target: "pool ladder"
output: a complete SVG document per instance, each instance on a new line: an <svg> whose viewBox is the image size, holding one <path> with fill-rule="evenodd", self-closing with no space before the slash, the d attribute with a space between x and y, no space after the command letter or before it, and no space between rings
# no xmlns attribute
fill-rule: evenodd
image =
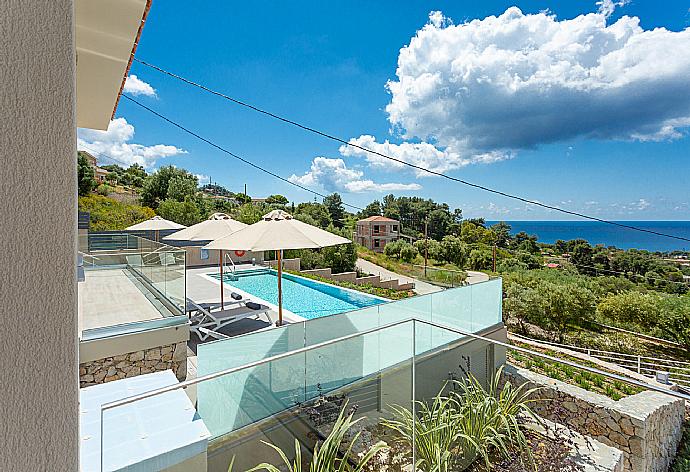
<svg viewBox="0 0 690 472"><path fill-rule="evenodd" d="M236 266L230 255L226 253L224 253L225 260L224 263L225 263L229 260L231 266L230 277L229 277L231 281L237 281L238 279L237 275L236 274Z"/></svg>

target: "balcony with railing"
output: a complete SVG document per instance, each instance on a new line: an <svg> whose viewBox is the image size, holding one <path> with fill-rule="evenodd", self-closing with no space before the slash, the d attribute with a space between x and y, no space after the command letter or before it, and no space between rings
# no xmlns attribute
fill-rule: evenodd
<svg viewBox="0 0 690 472"><path fill-rule="evenodd" d="M246 470L264 462L284 470L304 470L313 459L316 444L354 468L366 460L366 451L381 445L386 447L361 471L458 470L485 470L470 464L483 462L480 448L494 459L506 459L495 447L505 443L511 460L528 461L525 451L543 447L556 453L535 457L549 466L546 470L597 464L597 470L664 470L678 440L686 396L663 385L652 384L546 353L508 344L501 316L501 283L498 279L199 345L198 354L199 377L179 383L168 373L159 373L140 379L126 379L109 391L105 385L83 390L82 405L82 470L178 470L207 472ZM604 397L513 365L504 368L508 349L514 362L518 355L558 364L577 376L610 383L625 392L626 398ZM333 439L345 416L354 420L340 439ZM599 433L593 437L583 416L602 420L593 426ZM443 442L447 428L460 433L449 445ZM283 460L301 462L302 469L283 468ZM628 441L643 444L639 450L624 446ZM435 460L454 467L434 469ZM601 434L602 428L617 432L609 437ZM661 452L653 455L644 452L653 449ZM645 463L649 468L630 467Z"/></svg>
<svg viewBox="0 0 690 472"><path fill-rule="evenodd" d="M83 280L78 283L80 358L80 379L83 386L173 367L180 379L185 379L186 342L189 338L188 319L185 313L185 250L128 234L91 235L82 243ZM177 348L176 360L168 359Z"/></svg>
<svg viewBox="0 0 690 472"><path fill-rule="evenodd" d="M358 416L367 416L371 428L390 416L392 405L410 406L414 399L431 398L449 379L464 378L469 372L485 382L496 367L505 361L504 350L463 334L477 333L498 339L506 339L501 314L501 280L496 280L324 317L199 345L197 353L198 379L167 387L124 402L101 406L103 430L99 438L103 470L116 470L128 464L126 449L144 449L158 425L137 416L145 415L148 407L160 412L156 405L188 386L189 396L195 400L197 412L209 433L202 438L207 448L207 463L202 470L225 471L234 455L236 470L243 470L267 459L278 460L261 439L283 445L292 444L295 438L308 449L316 439L323 436L345 401L355 408ZM192 441L186 461L198 452L198 441Z"/></svg>
<svg viewBox="0 0 690 472"><path fill-rule="evenodd" d="M91 339L128 330L145 329L177 323L184 314L185 292L185 254L184 250L128 234L111 234L104 236L89 235L89 252L83 253L84 280L79 285L79 322L81 339Z"/></svg>
<svg viewBox="0 0 690 472"><path fill-rule="evenodd" d="M82 470L182 470L196 472L242 471L266 462L281 470L308 470L309 462L317 460L315 446L351 466L347 470L403 472L413 470L487 470L484 460L522 467L501 470L527 470L535 458L534 470L590 470L593 463L598 471L641 470L666 470L677 445L687 395L653 384L507 343L500 315L501 289L500 279L487 282L246 335L199 346L200 377L180 383L162 372L134 384L127 378L117 392L95 387L82 397ZM608 398L512 365L502 370L506 350L560 365L578 375L631 388L623 399ZM357 468L367 460L367 452L382 446L365 468ZM285 468L283 461L303 464ZM642 445L639 449L625 446L628 442ZM592 427L583 417L594 418ZM549 454L529 454L540 449Z"/></svg>

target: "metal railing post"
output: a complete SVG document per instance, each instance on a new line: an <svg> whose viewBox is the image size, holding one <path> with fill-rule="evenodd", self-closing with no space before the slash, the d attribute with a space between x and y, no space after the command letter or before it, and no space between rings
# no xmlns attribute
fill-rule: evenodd
<svg viewBox="0 0 690 472"><path fill-rule="evenodd" d="M416 424L417 420L416 413L416 323L415 319L412 319L412 370L411 374L412 378L412 417L413 421L412 426L412 470L416 471Z"/></svg>

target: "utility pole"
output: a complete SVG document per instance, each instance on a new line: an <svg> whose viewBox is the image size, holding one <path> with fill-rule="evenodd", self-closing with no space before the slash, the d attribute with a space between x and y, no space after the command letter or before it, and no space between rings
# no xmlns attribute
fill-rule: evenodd
<svg viewBox="0 0 690 472"><path fill-rule="evenodd" d="M428 251L428 217L425 221L425 246L424 267L424 276L427 277L427 271Z"/></svg>
<svg viewBox="0 0 690 472"><path fill-rule="evenodd" d="M495 243L493 246L493 262L492 266L494 274L496 271L496 251L497 249Z"/></svg>
<svg viewBox="0 0 690 472"><path fill-rule="evenodd" d="M247 196L247 185L245 182L244 187L244 194L246 198Z"/></svg>

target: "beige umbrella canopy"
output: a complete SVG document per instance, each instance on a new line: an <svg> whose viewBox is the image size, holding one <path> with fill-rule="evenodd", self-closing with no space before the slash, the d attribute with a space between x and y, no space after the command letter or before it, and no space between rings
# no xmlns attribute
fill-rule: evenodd
<svg viewBox="0 0 690 472"><path fill-rule="evenodd" d="M274 210L267 214L258 222L228 236L215 240L204 247L208 249L229 250L262 251L273 250L278 251L278 296L279 318L278 325L282 325L282 250L297 249L320 248L342 244L351 243L350 240L292 218L288 213L282 210Z"/></svg>
<svg viewBox="0 0 690 472"><path fill-rule="evenodd" d="M158 234L160 230L181 229L186 228L186 226L165 219L159 216L154 216L154 217L139 223L127 227L126 230L131 231L155 231L156 235L156 240L158 240Z"/></svg>
<svg viewBox="0 0 690 472"><path fill-rule="evenodd" d="M164 240L187 241L213 241L238 231L248 226L244 223L235 220L223 213L213 213L208 219L162 238Z"/></svg>
<svg viewBox="0 0 690 472"><path fill-rule="evenodd" d="M234 233L248 226L244 223L234 220L224 213L213 213L208 219L167 236L162 240L187 241L213 241ZM221 280L223 276L223 250L220 250L219 261ZM220 291L220 296L221 306L224 306L224 300L223 285L221 282Z"/></svg>

